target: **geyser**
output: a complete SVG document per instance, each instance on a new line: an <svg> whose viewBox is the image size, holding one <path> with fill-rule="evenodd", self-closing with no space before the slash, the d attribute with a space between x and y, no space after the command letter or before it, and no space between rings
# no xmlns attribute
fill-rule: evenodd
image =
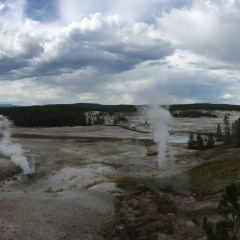
<svg viewBox="0 0 240 240"><path fill-rule="evenodd" d="M24 156L23 155L23 151L22 147L18 144L16 144L12 143L11 134L11 128L12 122L11 122L4 116L0 115L0 127L2 130L2 134L3 138L1 142L0 143L0 151L1 151L3 155L10 157L12 162L16 164L18 166L23 170L24 174L30 174L34 173L35 169L33 165L33 167L30 167L26 157Z"/></svg>
<svg viewBox="0 0 240 240"><path fill-rule="evenodd" d="M165 156L167 148L167 143L169 139L169 133L168 128L169 130L169 124L172 124L173 122L172 116L168 110L157 105L149 105L146 110L146 114L151 126L154 130L154 142L157 143L158 147L158 167L164 168L166 167L166 163Z"/></svg>

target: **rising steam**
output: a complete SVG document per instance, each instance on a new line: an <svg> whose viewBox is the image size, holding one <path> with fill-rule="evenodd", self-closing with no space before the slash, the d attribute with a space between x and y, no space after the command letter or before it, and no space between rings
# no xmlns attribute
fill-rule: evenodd
<svg viewBox="0 0 240 240"><path fill-rule="evenodd" d="M0 129L2 130L2 134L3 138L1 142L0 143L0 150L2 153L2 154L11 158L11 161L21 168L23 170L24 174L30 174L34 172L35 170L34 166L30 168L29 164L26 157L24 156L23 155L23 151L22 147L18 144L16 144L12 143L11 136L11 128L12 122L11 122L4 116L0 115Z"/></svg>
<svg viewBox="0 0 240 240"><path fill-rule="evenodd" d="M158 167L162 168L166 167L166 163L165 156L167 148L167 142L169 139L169 134L168 127L173 121L171 115L168 110L157 105L152 105L148 107L147 106L146 112L147 118L154 130L154 141L157 143L158 147Z"/></svg>

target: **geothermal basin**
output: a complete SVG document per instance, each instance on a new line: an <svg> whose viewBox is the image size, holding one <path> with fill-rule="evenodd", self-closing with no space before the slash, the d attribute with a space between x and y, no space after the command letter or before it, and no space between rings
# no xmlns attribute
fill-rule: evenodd
<svg viewBox="0 0 240 240"><path fill-rule="evenodd" d="M171 135L167 145L166 158L168 168L164 169L158 167L157 161L157 147L151 133L136 132L114 126L100 126L48 128L12 128L14 143L20 144L26 150L24 154L30 162L34 160L36 171L32 178L28 178L16 167L10 161L8 157L0 156L1 177L0 188L0 228L3 239L93 239L101 225L111 220L113 212L112 196L121 192L115 185L112 179L118 177L130 175L143 176L165 176L182 171L190 166L198 165L201 161L192 155L194 151L186 149L186 143L188 139L188 134L177 134ZM205 131L215 131L217 123L222 123L224 113L218 111L218 118L214 119L203 118L199 119L175 119L171 126L171 130L192 130L201 129ZM128 117L129 124L134 123L137 129L150 130L150 124L140 124L139 115ZM238 118L238 113L230 112L230 120L232 121ZM15 173L10 177L8 173Z"/></svg>

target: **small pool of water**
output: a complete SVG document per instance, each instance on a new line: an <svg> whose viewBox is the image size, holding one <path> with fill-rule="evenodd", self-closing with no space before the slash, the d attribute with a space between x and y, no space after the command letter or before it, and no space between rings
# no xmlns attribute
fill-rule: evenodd
<svg viewBox="0 0 240 240"><path fill-rule="evenodd" d="M176 137L168 140L169 143L187 143L189 138L190 137L184 136L178 136L180 137Z"/></svg>

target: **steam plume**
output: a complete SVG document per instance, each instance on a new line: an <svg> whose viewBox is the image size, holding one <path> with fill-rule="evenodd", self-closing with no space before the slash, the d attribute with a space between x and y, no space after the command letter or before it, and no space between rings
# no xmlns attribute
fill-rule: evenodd
<svg viewBox="0 0 240 240"><path fill-rule="evenodd" d="M168 127L173 121L173 120L168 110L161 107L155 104L148 107L146 111L147 116L148 120L153 128L154 130L154 141L157 143L158 147L158 167L165 168L166 164L165 156L167 148L167 141L169 140L169 136Z"/></svg>
<svg viewBox="0 0 240 240"><path fill-rule="evenodd" d="M33 173L35 171L34 167L29 168L29 164L25 156L23 156L23 151L22 147L18 144L16 144L12 143L11 136L11 128L12 122L11 122L4 116L0 115L0 129L2 129L2 134L3 138L1 142L0 143L0 151L1 151L3 155L10 157L11 157L11 161L21 168L25 174Z"/></svg>

